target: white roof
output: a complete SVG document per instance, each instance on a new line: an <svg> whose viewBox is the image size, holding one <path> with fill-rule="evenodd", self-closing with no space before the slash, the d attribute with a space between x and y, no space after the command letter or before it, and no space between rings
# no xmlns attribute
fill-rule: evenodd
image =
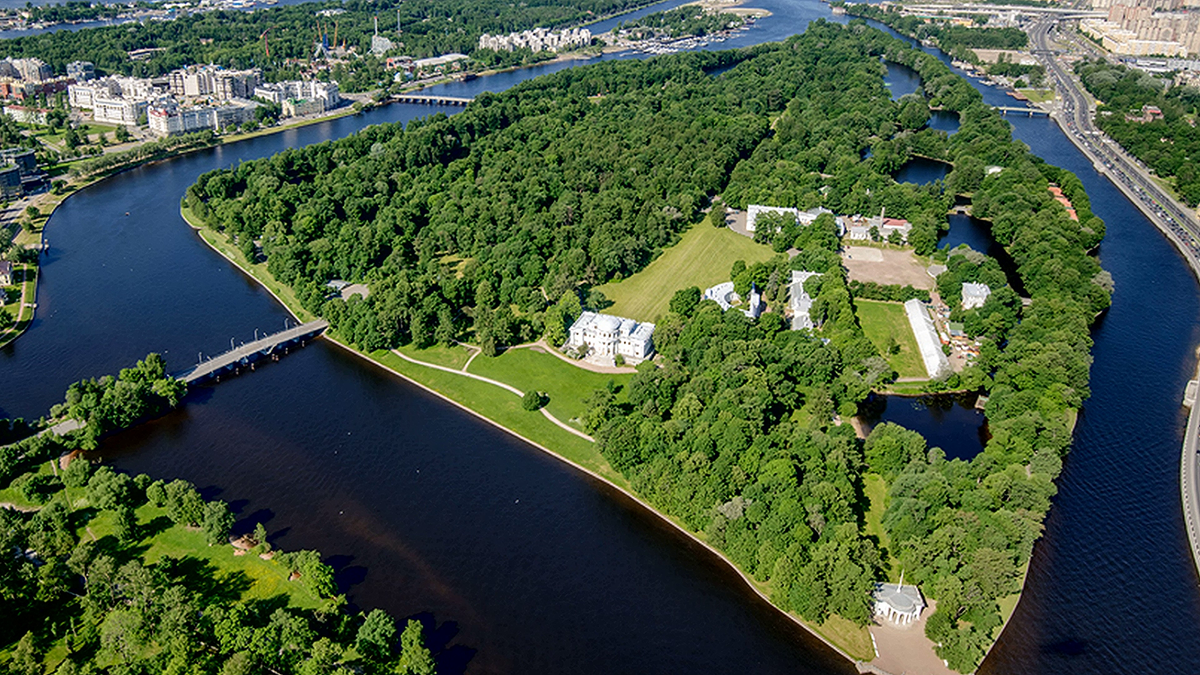
<svg viewBox="0 0 1200 675"><path fill-rule="evenodd" d="M949 362L943 351L931 318L924 304L915 298L905 302L905 309L922 357L923 363L930 378L937 378L949 369Z"/></svg>
<svg viewBox="0 0 1200 675"><path fill-rule="evenodd" d="M964 282L962 285L962 295L964 299L973 298L985 299L990 296L991 291L987 284Z"/></svg>

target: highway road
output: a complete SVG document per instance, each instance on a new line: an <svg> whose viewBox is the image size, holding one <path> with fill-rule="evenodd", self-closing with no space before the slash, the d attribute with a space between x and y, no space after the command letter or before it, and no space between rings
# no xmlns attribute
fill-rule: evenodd
<svg viewBox="0 0 1200 675"><path fill-rule="evenodd" d="M1051 114L1066 134L1093 162L1097 169L1105 173L1176 245L1200 277L1200 225L1193 210L1179 203L1154 182L1146 168L1093 126L1094 104L1075 77L1059 62L1057 53L1051 48L1049 35L1055 24L1053 19L1037 21L1029 30L1035 55L1046 68L1062 99L1061 107Z"/></svg>
<svg viewBox="0 0 1200 675"><path fill-rule="evenodd" d="M1081 85L1058 61L1058 56L1051 48L1049 35L1056 22L1051 19L1043 19L1029 29L1035 55L1045 66L1062 99L1062 106L1052 114L1064 132L1093 162L1095 166L1112 180L1182 252L1196 274L1200 277L1200 229L1195 212L1171 198L1153 181L1145 168L1093 125L1094 104ZM1197 454L1200 441L1200 405L1194 400L1197 384L1189 384L1190 413L1183 443L1180 470L1181 501L1195 565L1200 572L1200 458Z"/></svg>

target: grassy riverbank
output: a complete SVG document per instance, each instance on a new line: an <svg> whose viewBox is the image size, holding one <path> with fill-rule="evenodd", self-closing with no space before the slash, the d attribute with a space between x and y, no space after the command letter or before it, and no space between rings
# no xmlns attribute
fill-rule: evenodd
<svg viewBox="0 0 1200 675"><path fill-rule="evenodd" d="M485 420L618 489L701 544L736 569L749 586L767 601L771 591L769 585L757 582L705 541L702 534L690 531L677 520L661 513L631 492L629 482L606 461L595 444L561 428L542 415L524 410L519 396L486 382L409 361L386 349L365 354L330 336L337 344ZM631 375L590 373L548 354L540 354L527 348L511 350L496 358L477 357L467 367L468 349L461 346L421 349L402 347L395 351L421 361L496 379L522 390L521 383L548 393L551 401L547 410L574 427L580 426L575 419L585 409L580 396L612 381L623 389ZM275 280L263 264L252 264L219 233L206 227L187 209L181 207L181 215L213 249L252 277L297 316L312 316L305 312L289 289ZM873 642L867 629L835 615L821 625L805 621L790 612L786 615L813 633L851 660L869 661L874 658Z"/></svg>

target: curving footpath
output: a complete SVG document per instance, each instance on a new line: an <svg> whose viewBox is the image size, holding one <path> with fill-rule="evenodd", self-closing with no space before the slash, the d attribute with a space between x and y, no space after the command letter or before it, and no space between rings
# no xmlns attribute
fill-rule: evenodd
<svg viewBox="0 0 1200 675"><path fill-rule="evenodd" d="M394 349L390 351L400 358L410 363L466 377L487 383L504 389L522 398L525 394L513 386L496 380L465 371L466 366L461 370L422 361L408 356ZM547 411L544 406L539 410L548 420L563 429L590 442L595 442L592 437L566 424Z"/></svg>

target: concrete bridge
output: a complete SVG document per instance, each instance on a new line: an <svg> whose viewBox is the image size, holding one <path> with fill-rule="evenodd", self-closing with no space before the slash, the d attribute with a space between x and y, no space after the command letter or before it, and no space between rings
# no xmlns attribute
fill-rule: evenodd
<svg viewBox="0 0 1200 675"><path fill-rule="evenodd" d="M317 336L329 326L328 322L321 320L299 325L237 347L217 356L201 361L192 368L173 374L176 379L180 379L189 384L210 378L220 379L221 375L240 372L245 367L253 368L255 362L267 357L277 360L280 354L286 354L290 348L303 345L305 341Z"/></svg>
<svg viewBox="0 0 1200 675"><path fill-rule="evenodd" d="M1002 115L1006 116L1011 113L1016 114L1026 115L1030 117L1041 116L1049 116L1048 112L1042 109L1027 107L1005 106L993 106L993 109L1000 111Z"/></svg>
<svg viewBox="0 0 1200 675"><path fill-rule="evenodd" d="M1184 405L1190 408L1182 450L1180 466L1181 497L1184 514L1184 522L1196 567L1200 572L1200 456L1198 456L1198 441L1200 441L1200 405L1196 404L1198 384L1197 380L1193 380L1188 383L1184 397Z"/></svg>
<svg viewBox="0 0 1200 675"><path fill-rule="evenodd" d="M392 98L395 102L413 104L445 105L452 106L465 106L471 102L473 98L445 96L410 94L395 94Z"/></svg>

